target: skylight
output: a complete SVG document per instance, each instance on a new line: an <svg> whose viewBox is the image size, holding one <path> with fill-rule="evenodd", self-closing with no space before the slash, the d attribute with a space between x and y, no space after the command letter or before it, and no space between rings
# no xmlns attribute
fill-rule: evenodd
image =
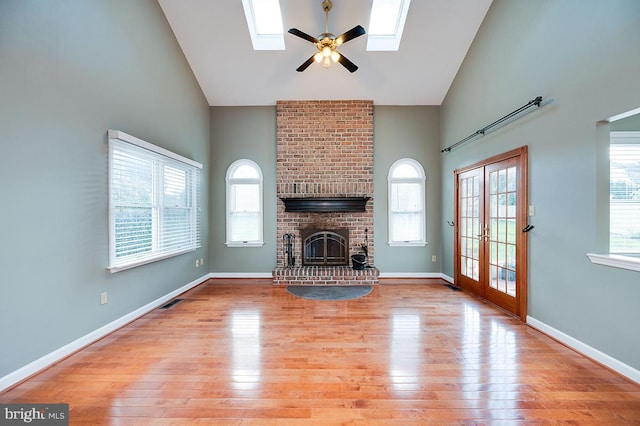
<svg viewBox="0 0 640 426"><path fill-rule="evenodd" d="M246 19L254 50L285 50L282 19L279 0L242 0L244 10Z"/></svg>
<svg viewBox="0 0 640 426"><path fill-rule="evenodd" d="M367 51L398 51L410 3L410 0L373 0L373 2L368 29L368 34Z"/></svg>

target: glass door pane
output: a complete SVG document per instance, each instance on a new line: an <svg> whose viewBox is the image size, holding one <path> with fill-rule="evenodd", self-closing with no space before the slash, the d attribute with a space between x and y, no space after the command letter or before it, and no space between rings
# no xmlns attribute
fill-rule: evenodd
<svg viewBox="0 0 640 426"><path fill-rule="evenodd" d="M479 281L480 277L480 247L481 221L480 217L481 211L481 182L482 176L478 174L472 174L468 175L461 175L459 181L459 218L460 270L461 275L475 281Z"/></svg>
<svg viewBox="0 0 640 426"><path fill-rule="evenodd" d="M517 206L516 181L517 177L516 166L499 168L488 171L488 178L489 216L487 220L489 227L489 278L489 287L516 298L516 216Z"/></svg>

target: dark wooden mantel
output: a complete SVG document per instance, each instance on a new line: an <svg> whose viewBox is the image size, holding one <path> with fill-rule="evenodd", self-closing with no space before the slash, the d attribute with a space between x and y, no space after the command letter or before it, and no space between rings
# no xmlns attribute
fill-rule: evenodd
<svg viewBox="0 0 640 426"><path fill-rule="evenodd" d="M370 197L291 197L289 198L281 198L285 205L285 211L290 212L365 212L366 204Z"/></svg>

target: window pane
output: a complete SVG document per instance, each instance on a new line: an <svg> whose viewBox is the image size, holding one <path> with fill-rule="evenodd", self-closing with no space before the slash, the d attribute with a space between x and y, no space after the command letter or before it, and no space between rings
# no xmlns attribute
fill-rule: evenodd
<svg viewBox="0 0 640 426"><path fill-rule="evenodd" d="M259 174L257 170L252 166L247 164L244 164L237 167L233 172L231 177L234 179L259 179Z"/></svg>
<svg viewBox="0 0 640 426"><path fill-rule="evenodd" d="M425 175L419 163L414 160L406 158L397 161L390 169L388 178L389 182L389 241L396 243L424 243L425 201L424 193L425 189ZM469 214L474 210L473 202L469 200L464 206L465 211ZM468 194L471 188L463 185L462 191Z"/></svg>
<svg viewBox="0 0 640 426"><path fill-rule="evenodd" d="M185 208L164 208L163 235L163 241L165 249L170 250L176 250L188 246L191 242L191 238L190 227L192 226L191 221L191 209Z"/></svg>
<svg viewBox="0 0 640 426"><path fill-rule="evenodd" d="M262 174L259 166L251 160L241 159L230 165L227 172L227 245L243 245L247 243L251 245L262 244L263 215L262 210Z"/></svg>
<svg viewBox="0 0 640 426"><path fill-rule="evenodd" d="M414 178L418 178L421 176L419 172L416 168L409 164L400 164L393 169L392 174L392 178L408 178L406 177Z"/></svg>
<svg viewBox="0 0 640 426"><path fill-rule="evenodd" d="M397 183L392 185L392 211L410 212L408 211L415 212L421 210L421 195L420 193L422 185L418 183Z"/></svg>
<svg viewBox="0 0 640 426"><path fill-rule="evenodd" d="M611 144L610 149L610 253L640 253L640 144Z"/></svg>
<svg viewBox="0 0 640 426"><path fill-rule="evenodd" d="M257 241L260 239L259 230L259 223L260 217L259 213L251 213L244 212L240 213L233 213L230 218L231 224L231 232L230 241Z"/></svg>
<svg viewBox="0 0 640 426"><path fill-rule="evenodd" d="M185 207L189 205L189 200L187 188L187 171L165 165L164 170L164 206Z"/></svg>
<svg viewBox="0 0 640 426"><path fill-rule="evenodd" d="M396 213L392 215L392 241L398 241L402 242L407 241L419 241L422 239L421 232L421 226L420 222L422 214L418 213Z"/></svg>
<svg viewBox="0 0 640 426"><path fill-rule="evenodd" d="M153 231L153 208L130 207L132 208L120 208L116 210L115 217L115 255L117 258L151 252L152 251Z"/></svg>
<svg viewBox="0 0 640 426"><path fill-rule="evenodd" d="M154 168L154 160L143 155L137 155L124 150L114 149L112 155L111 176L111 185L112 201L118 205L150 205L152 202L152 191Z"/></svg>
<svg viewBox="0 0 640 426"><path fill-rule="evenodd" d="M110 131L109 140L109 184L110 246L109 269L115 272L197 248L199 244L198 184L199 180L199 171L187 158L184 163L181 157L171 153L164 155L166 151L147 143L142 144L136 143L137 139L118 131Z"/></svg>
<svg viewBox="0 0 640 426"><path fill-rule="evenodd" d="M231 210L234 212L256 212L260 210L260 203L259 192L260 188L259 184L235 184L231 186L231 203L232 201Z"/></svg>

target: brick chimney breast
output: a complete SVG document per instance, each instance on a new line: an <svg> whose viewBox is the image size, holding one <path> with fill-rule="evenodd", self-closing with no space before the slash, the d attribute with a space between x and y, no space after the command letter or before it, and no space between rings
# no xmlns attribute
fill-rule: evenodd
<svg viewBox="0 0 640 426"><path fill-rule="evenodd" d="M285 234L294 234L296 250L301 251L301 229L315 228L320 223L332 229L349 228L350 254L360 253L359 245L368 237L369 263L373 263L373 100L312 101L278 101L276 105L277 119L277 161L276 172L278 204L277 215L277 236L280 246L277 251L277 266L282 268L286 263L282 242ZM364 212L304 213L297 212L285 212L285 207L281 199L293 197L370 197ZM300 265L300 253L296 253L296 265Z"/></svg>

